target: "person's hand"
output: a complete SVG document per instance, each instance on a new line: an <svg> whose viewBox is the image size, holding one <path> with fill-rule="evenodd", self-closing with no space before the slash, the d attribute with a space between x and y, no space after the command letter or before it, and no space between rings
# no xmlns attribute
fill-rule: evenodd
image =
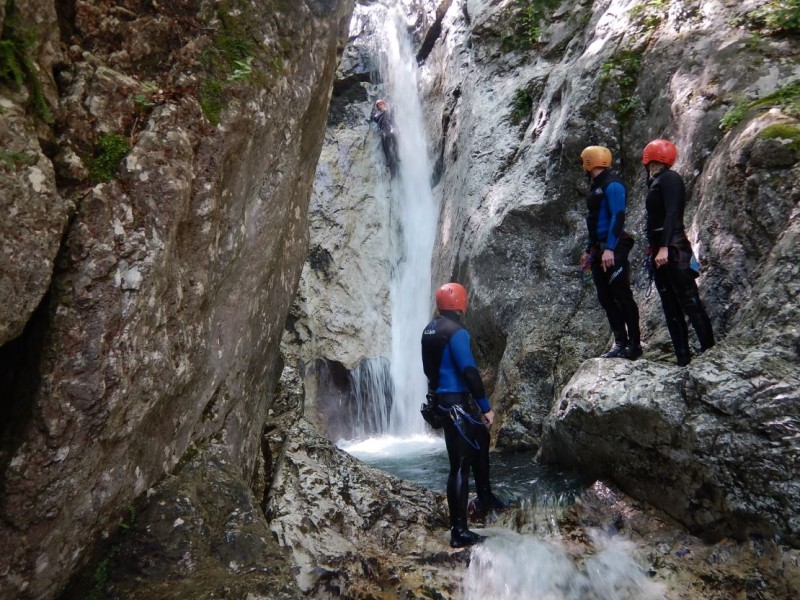
<svg viewBox="0 0 800 600"><path fill-rule="evenodd" d="M659 248L658 252L655 257L654 262L657 269L664 265L668 263L668 249L665 245Z"/></svg>
<svg viewBox="0 0 800 600"><path fill-rule="evenodd" d="M612 250L606 249L603 253L601 258L603 270L606 271L606 270L614 267L615 263L614 254Z"/></svg>
<svg viewBox="0 0 800 600"><path fill-rule="evenodd" d="M483 414L483 418L485 423L487 427L492 425L494 418L494 414L493 410L490 409L488 412Z"/></svg>

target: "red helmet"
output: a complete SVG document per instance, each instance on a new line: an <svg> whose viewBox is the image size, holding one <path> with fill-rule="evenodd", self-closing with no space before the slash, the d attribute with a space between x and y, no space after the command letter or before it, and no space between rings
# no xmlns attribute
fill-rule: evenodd
<svg viewBox="0 0 800 600"><path fill-rule="evenodd" d="M644 165L648 165L653 160L671 167L674 163L677 157L677 148L672 142L662 139L656 139L647 144L643 150L642 161Z"/></svg>
<svg viewBox="0 0 800 600"><path fill-rule="evenodd" d="M384 99L380 98L375 101L375 107L378 107L379 109L380 105L382 105L387 106L387 102Z"/></svg>
<svg viewBox="0 0 800 600"><path fill-rule="evenodd" d="M456 310L466 313L467 305L467 291L463 286L457 283L447 283L437 289L435 297L436 308L440 311L447 310L455 311Z"/></svg>

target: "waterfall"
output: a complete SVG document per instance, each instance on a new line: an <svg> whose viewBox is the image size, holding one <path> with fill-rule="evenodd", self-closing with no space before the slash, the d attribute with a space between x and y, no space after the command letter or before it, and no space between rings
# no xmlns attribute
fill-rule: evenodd
<svg viewBox="0 0 800 600"><path fill-rule="evenodd" d="M392 269L390 284L391 314L391 371L393 394L388 433L399 436L423 433L426 427L419 414L419 406L423 402L427 387L421 361L420 338L422 330L430 318L431 302L431 260L438 218L438 209L430 186L430 168L417 77L417 66L402 14L395 5L387 9L383 30L384 35L380 53L379 72L385 96L393 112L396 126L400 161L399 174L391 182L391 209L392 245L390 258Z"/></svg>

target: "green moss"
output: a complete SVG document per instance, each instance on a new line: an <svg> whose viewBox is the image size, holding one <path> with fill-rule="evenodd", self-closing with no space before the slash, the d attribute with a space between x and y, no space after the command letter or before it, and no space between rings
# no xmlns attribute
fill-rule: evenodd
<svg viewBox="0 0 800 600"><path fill-rule="evenodd" d="M542 25L552 11L560 4L560 0L515 0L511 6L510 13L505 19L504 28L505 32L501 37L501 48L505 51L523 51L535 47L539 42L542 32Z"/></svg>
<svg viewBox="0 0 800 600"><path fill-rule="evenodd" d="M198 98L202 111L211 124L215 125L219 123L220 114L222 109L224 100L222 83L217 79L208 79L201 84Z"/></svg>
<svg viewBox="0 0 800 600"><path fill-rule="evenodd" d="M30 154L26 152L9 152L3 149L0 149L0 168L9 171L15 171L22 167L32 166L37 163L38 157L34 154Z"/></svg>
<svg viewBox="0 0 800 600"><path fill-rule="evenodd" d="M620 50L602 65L600 76L600 97L610 96L619 98L610 105L612 110L619 121L624 122L630 119L641 102L640 97L635 93L641 69L641 53L630 50ZM615 87L617 94L611 93Z"/></svg>
<svg viewBox="0 0 800 600"><path fill-rule="evenodd" d="M521 88L516 90L512 104L511 122L518 125L529 117L533 103L533 99L530 92L526 89Z"/></svg>
<svg viewBox="0 0 800 600"><path fill-rule="evenodd" d="M648 31L652 31L658 27L662 21L665 11L669 4L669 0L648 0L636 3L629 11L629 15L634 24L640 25Z"/></svg>
<svg viewBox="0 0 800 600"><path fill-rule="evenodd" d="M787 85L764 97L750 101L740 96L735 99L735 103L722 118L719 126L722 131L727 131L742 121L751 110L779 107L785 114L795 117L800 116L800 79Z"/></svg>
<svg viewBox="0 0 800 600"><path fill-rule="evenodd" d="M282 58L275 52L267 50L259 40L263 37L255 27L257 22L250 14L251 7L240 0L230 0L217 7L216 16L221 26L221 30L201 55L201 66L205 74L205 79L199 88L198 97L202 110L212 124L218 124L228 93L235 84L241 83L257 86L265 86L267 82L266 71L276 75L284 70Z"/></svg>
<svg viewBox="0 0 800 600"><path fill-rule="evenodd" d="M764 139L773 139L788 140L790 149L796 152L800 152L800 125L793 123L776 123L765 128L759 132L758 137Z"/></svg>
<svg viewBox="0 0 800 600"><path fill-rule="evenodd" d="M88 161L90 177L96 181L109 181L115 178L118 167L120 162L130 149L128 139L124 136L117 133L105 133L101 135L93 155Z"/></svg>
<svg viewBox="0 0 800 600"><path fill-rule="evenodd" d="M16 8L14 0L7 0L2 32L0 36L0 84L10 84L20 87L24 85L28 87L35 112L43 120L50 125L54 122L44 94L36 66L31 58L30 53L35 44L36 37L35 32L23 28L20 23L19 13Z"/></svg>
<svg viewBox="0 0 800 600"><path fill-rule="evenodd" d="M800 0L772 0L747 14L748 20L755 26L770 34L782 34L795 36L800 34Z"/></svg>
<svg viewBox="0 0 800 600"><path fill-rule="evenodd" d="M122 521L119 526L118 535L120 542L111 547L106 557L98 563L92 575L92 586L86 596L87 600L100 600L107 597L105 589L109 578L109 571L112 564L117 558L121 550L122 544L121 537L136 527L136 510L134 506L130 505L127 510L127 515Z"/></svg>

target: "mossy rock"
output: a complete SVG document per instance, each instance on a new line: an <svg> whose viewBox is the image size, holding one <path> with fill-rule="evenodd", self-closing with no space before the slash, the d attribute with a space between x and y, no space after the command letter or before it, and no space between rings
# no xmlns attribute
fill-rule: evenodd
<svg viewBox="0 0 800 600"><path fill-rule="evenodd" d="M788 147L795 152L800 152L800 125L796 122L786 122L784 123L776 123L768 126L758 133L759 139L774 140L784 140L788 141Z"/></svg>

